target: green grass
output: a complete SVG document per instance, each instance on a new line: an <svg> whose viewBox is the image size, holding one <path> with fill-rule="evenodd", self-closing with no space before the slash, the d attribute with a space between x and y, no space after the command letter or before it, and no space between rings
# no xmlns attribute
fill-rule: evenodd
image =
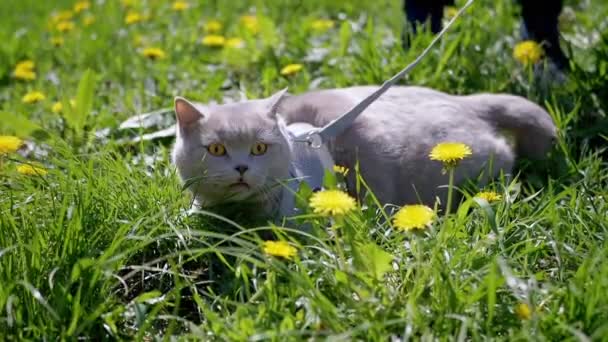
<svg viewBox="0 0 608 342"><path fill-rule="evenodd" d="M171 138L132 143L128 140L171 124L171 113L148 130L118 130L119 123L133 115L171 106L175 94L202 101L238 98L238 89L250 97L265 96L289 85L291 92L304 92L314 83L323 88L380 83L412 60L431 41L431 34L420 34L404 52L398 43L403 19L399 1L285 1L200 1L187 12L173 13L169 0L138 0L134 10L150 15L145 22L127 26L123 20L128 11L116 0L94 2L89 10L74 17L75 30L59 34L47 25L53 11L72 8L72 1L0 1L0 13L6 13L0 33L0 135L17 135L28 140L28 150L0 158L0 339L11 340L196 338L206 340L296 340L313 339L352 340L429 339L605 340L608 335L608 219L608 177L605 146L608 135L608 4L603 1L569 2L577 20L564 26L565 45L573 56L573 70L563 84L544 82L512 59L512 48L518 40L518 7L510 1L479 0L404 83L428 86L456 94L479 92L508 92L523 95L549 108L560 130L559 143L545 163L521 162L521 176L510 182L498 180L489 187L502 194L503 201L490 205L472 200L470 193L452 216L438 219L429 229L415 234L396 230L380 215L374 203L333 224L339 229L327 229L328 220L311 214L299 219L312 225L308 232L282 228L240 217L239 224L209 214L188 216L189 201L168 160ZM245 39L245 49L214 49L201 45L203 23L210 18L223 22L225 36ZM300 252L292 261L264 256L260 248L262 238L270 235L290 241ZM25 83L11 77L15 63L28 58L36 63L37 80ZM46 176L24 176L15 171L19 163L40 162L50 171ZM259 33L246 31L238 18L258 9ZM312 32L310 22L329 16L337 25L326 32ZM162 47L167 58L151 61L140 54L146 46ZM43 91L47 99L37 104L22 104L21 97L30 90ZM288 78L278 71L288 63L304 63L304 71ZM531 319L519 319L514 310L523 302L532 309ZM65 111L58 115L49 110L55 101L63 102ZM314 48L324 48L323 58L305 59ZM65 39L62 47L51 46L51 36ZM90 14L97 20L86 28L82 19ZM69 99L76 99L76 108L70 109Z"/></svg>

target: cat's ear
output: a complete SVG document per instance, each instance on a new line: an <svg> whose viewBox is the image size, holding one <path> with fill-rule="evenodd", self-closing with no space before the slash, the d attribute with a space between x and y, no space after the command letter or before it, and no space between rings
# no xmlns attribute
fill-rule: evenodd
<svg viewBox="0 0 608 342"><path fill-rule="evenodd" d="M281 133L287 140L288 141L290 141L290 136L289 132L287 128L287 124L284 118L279 114L278 114L275 116L278 128Z"/></svg>
<svg viewBox="0 0 608 342"><path fill-rule="evenodd" d="M270 96L267 100L267 104L269 116L273 118L275 118L282 99L284 98L287 92L288 88L285 88L281 90Z"/></svg>
<svg viewBox="0 0 608 342"><path fill-rule="evenodd" d="M174 106L178 124L182 130L186 130L196 123L201 119L204 118L204 114L199 111L196 106L184 98L177 96L179 97L175 97Z"/></svg>
<svg viewBox="0 0 608 342"><path fill-rule="evenodd" d="M276 115L276 120L279 128L282 129L287 129L287 124L284 118L279 114Z"/></svg>

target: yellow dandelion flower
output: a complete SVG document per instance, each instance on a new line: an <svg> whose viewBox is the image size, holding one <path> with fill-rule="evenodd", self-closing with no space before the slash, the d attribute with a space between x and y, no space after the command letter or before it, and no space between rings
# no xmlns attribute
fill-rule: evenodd
<svg viewBox="0 0 608 342"><path fill-rule="evenodd" d="M68 32L73 30L75 26L75 24L71 21L62 21L58 23L57 23L56 27L57 31L62 32Z"/></svg>
<svg viewBox="0 0 608 342"><path fill-rule="evenodd" d="M27 81L35 80L36 78L36 74L33 70L29 69L20 68L16 68L13 73L13 76L17 79Z"/></svg>
<svg viewBox="0 0 608 342"><path fill-rule="evenodd" d="M52 45L56 47L61 47L64 43L64 39L61 37L52 37L50 40Z"/></svg>
<svg viewBox="0 0 608 342"><path fill-rule="evenodd" d="M285 76L292 75L297 73L303 69L303 65L301 64L288 64L281 69L280 73Z"/></svg>
<svg viewBox="0 0 608 342"><path fill-rule="evenodd" d="M221 47L225 45L226 41L225 37L220 35L208 35L203 37L202 42L203 45L211 47Z"/></svg>
<svg viewBox="0 0 608 342"><path fill-rule="evenodd" d="M23 141L19 138L15 136L0 136L0 155L4 154L13 153L17 151L23 145Z"/></svg>
<svg viewBox="0 0 608 342"><path fill-rule="evenodd" d="M206 22L203 27L204 31L208 33L216 33L220 32L223 28L223 27L222 23L217 20L210 20Z"/></svg>
<svg viewBox="0 0 608 342"><path fill-rule="evenodd" d="M51 110L52 112L56 114L62 112L63 108L63 106L61 102L56 102L52 105Z"/></svg>
<svg viewBox="0 0 608 342"><path fill-rule="evenodd" d="M18 62L15 67L13 74L14 78L21 80L28 81L36 79L36 74L33 69L35 68L35 63L30 60L23 60L25 61Z"/></svg>
<svg viewBox="0 0 608 342"><path fill-rule="evenodd" d="M27 164L22 164L17 167L17 172L23 175L32 176L44 176L49 173L48 172L45 168L35 166Z"/></svg>
<svg viewBox="0 0 608 342"><path fill-rule="evenodd" d="M252 33L257 33L259 30L259 22L258 18L254 15L243 15L245 16L241 16L240 21L243 26L249 31Z"/></svg>
<svg viewBox="0 0 608 342"><path fill-rule="evenodd" d="M90 2L88 1L80 1L76 3L75 4L73 9L75 13L79 13L86 10L90 8Z"/></svg>
<svg viewBox="0 0 608 342"><path fill-rule="evenodd" d="M240 38L236 37L234 38L230 38L226 40L225 45L230 48L240 48L244 47L244 40Z"/></svg>
<svg viewBox="0 0 608 342"><path fill-rule="evenodd" d="M140 13L134 12L128 12L125 18L125 24L129 25L137 23L143 21L143 17Z"/></svg>
<svg viewBox="0 0 608 342"><path fill-rule="evenodd" d="M532 315L532 310L528 304L524 303L520 303L518 304L517 304L514 310L518 318L522 320L527 320L531 319Z"/></svg>
<svg viewBox="0 0 608 342"><path fill-rule="evenodd" d="M175 1L172 5L172 9L175 11L182 11L186 10L190 7L188 2L184 1Z"/></svg>
<svg viewBox="0 0 608 342"><path fill-rule="evenodd" d="M338 165L334 165L333 168L334 173L337 173L342 175L345 176L348 174L349 170L347 167L342 166Z"/></svg>
<svg viewBox="0 0 608 342"><path fill-rule="evenodd" d="M475 197L484 199L485 200L489 203L490 203L502 200L502 196L501 195L495 192L491 191L483 191L476 194Z"/></svg>
<svg viewBox="0 0 608 342"><path fill-rule="evenodd" d="M457 15L458 10L456 7L452 6L446 6L444 9L444 16L448 19L450 19Z"/></svg>
<svg viewBox="0 0 608 342"><path fill-rule="evenodd" d="M286 258L286 259L290 259L297 254L297 249L284 241L265 241L262 248L264 253L268 255Z"/></svg>
<svg viewBox="0 0 608 342"><path fill-rule="evenodd" d="M63 111L63 106L62 102L58 101L51 106L51 111L56 114L57 114ZM69 102L71 107L73 108L76 106L76 102L74 99L70 99Z"/></svg>
<svg viewBox="0 0 608 342"><path fill-rule="evenodd" d="M431 224L434 220L435 214L433 210L427 206L423 205L405 205L395 214L393 218L393 222L394 226L400 229L407 231L417 229L423 229L427 226Z"/></svg>
<svg viewBox="0 0 608 342"><path fill-rule="evenodd" d="M311 24L311 28L316 31L320 31L321 32L326 31L334 27L334 21L329 19L317 19L319 20L314 20Z"/></svg>
<svg viewBox="0 0 608 342"><path fill-rule="evenodd" d="M46 99L46 97L42 92L38 91L32 91L23 96L22 101L24 103L29 104L38 102L42 101Z"/></svg>
<svg viewBox="0 0 608 342"><path fill-rule="evenodd" d="M51 22L55 23L63 21L68 21L72 19L74 15L73 12L72 12L68 10L66 10L58 12L51 17Z"/></svg>
<svg viewBox="0 0 608 342"><path fill-rule="evenodd" d="M165 58L166 54L165 53L162 49L153 47L148 47L143 50L142 53L145 57L152 59L161 59Z"/></svg>
<svg viewBox="0 0 608 342"><path fill-rule="evenodd" d="M356 203L354 199L345 192L337 190L325 190L314 193L311 197L309 205L313 208L313 212L321 215L328 216L342 215L355 209Z"/></svg>
<svg viewBox="0 0 608 342"><path fill-rule="evenodd" d="M467 145L463 143L455 142L444 142L436 145L431 151L429 155L430 159L439 161L443 163L445 167L454 167L462 160L472 154L471 148Z"/></svg>
<svg viewBox="0 0 608 342"><path fill-rule="evenodd" d="M90 16L86 16L83 20L83 25L87 27L92 25L96 20L94 16L88 15Z"/></svg>
<svg viewBox="0 0 608 342"><path fill-rule="evenodd" d="M544 52L541 46L535 41L528 40L518 43L514 48L513 53L513 57L525 66L533 64L539 61L543 57Z"/></svg>
<svg viewBox="0 0 608 342"><path fill-rule="evenodd" d="M15 69L22 69L31 70L35 68L35 63L31 60L24 60L19 62L15 65Z"/></svg>

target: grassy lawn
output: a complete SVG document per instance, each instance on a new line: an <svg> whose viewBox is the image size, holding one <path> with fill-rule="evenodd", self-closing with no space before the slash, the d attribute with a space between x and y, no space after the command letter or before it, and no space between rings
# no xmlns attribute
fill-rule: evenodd
<svg viewBox="0 0 608 342"><path fill-rule="evenodd" d="M397 230L370 198L347 215L331 219L312 213L302 192L307 231L280 227L242 215L234 222L212 214L188 215L190 197L182 188L168 157L173 138L162 131L174 123L171 107L176 94L203 102L222 102L266 96L287 86L293 94L313 89L380 83L414 59L433 37L428 33L418 35L405 52L399 42L403 19L400 0L348 0L189 1L187 10L168 0L91 0L88 7L71 1L2 0L0 6L0 135L21 137L27 144L17 153L0 154L0 340L118 339L287 340L319 339L388 341L392 339L606 340L608 335L608 177L605 146L608 133L608 1L568 1L561 22L565 48L572 57L572 70L561 83L513 59L513 48L519 40L519 8L515 1L479 0L403 83L427 86L455 94L479 92L507 92L522 95L548 108L559 128L559 142L546 162L521 162L515 180L493 182L488 188L502 197L491 204L474 197L476 189L467 189L461 206L447 218L441 212L427 229L414 231ZM289 242L298 251L291 259L265 255L263 242L269 236ZM165 108L139 128L120 126L128 117ZM287 75L281 72L288 64L301 64L303 69ZM333 188L340 178L326 180Z"/></svg>

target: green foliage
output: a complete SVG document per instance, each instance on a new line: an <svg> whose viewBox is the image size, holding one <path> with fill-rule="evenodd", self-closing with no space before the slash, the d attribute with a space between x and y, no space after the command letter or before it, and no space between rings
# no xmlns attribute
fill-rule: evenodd
<svg viewBox="0 0 608 342"><path fill-rule="evenodd" d="M376 198L369 192L348 215L332 218L315 215L307 203L313 190L302 186L296 203L303 213L294 221L307 229L295 229L292 221L279 226L255 219L242 207L228 207L235 220L216 215L221 209L189 215L190 199L179 183L169 162L170 137L134 140L172 125L171 113L140 129L118 129L121 122L133 115L171 107L173 96L180 95L201 101L239 99L238 90L250 97L266 96L289 85L290 91L379 83L412 61L433 37L422 31L404 51L398 39L403 23L400 1L286 1L190 1L190 10L176 13L168 0L140 0L125 8L120 1L91 1L90 8L74 16L75 29L61 34L49 20L58 11L73 8L74 1L0 1L0 13L5 13L0 35L0 135L16 134L29 142L18 154L0 156L0 340L150 340L159 338L186 340L389 340L393 339L602 340L608 335L608 248L606 244L608 183L606 157L608 95L608 37L604 29L608 6L604 1L570 2L577 19L565 33L565 46L573 55L572 70L562 83L550 81L534 68L524 68L511 57L519 26L516 2L479 0L403 83L429 86L455 94L478 92L508 92L526 96L549 109L560 130L557 145L547 162L521 162L519 177L497 180L488 187L503 196L501 201L490 203L475 197L476 188L463 188L461 205L449 216L440 215L428 229L407 233L392 226L391 207L380 208ZM201 45L203 24L212 18L221 21L225 37L244 39L243 48L215 48ZM264 240L280 238L299 250L290 260L266 255L260 247ZM35 62L36 80L23 81L13 78L14 65L27 58ZM39 163L49 171L46 176L20 174L16 168L25 163ZM43 91L47 100L33 104L22 103L22 96L33 90ZM242 25L240 16L253 14L259 19L259 31L253 32ZM151 59L142 55L144 47L161 47L166 58ZM334 19L334 26L323 31L310 27L316 18ZM342 190L343 177L327 174L324 185ZM304 64L302 72L281 76L281 68L290 63ZM532 318L521 320L514 311L517 304L529 305ZM147 16L144 21L127 26L125 16L132 11ZM62 113L50 111L55 101L64 104ZM356 178L357 190L365 189L364 179ZM62 37L62 47L53 46L51 39ZM83 24L88 15L96 19L89 27Z"/></svg>
<svg viewBox="0 0 608 342"><path fill-rule="evenodd" d="M78 84L75 101L75 105L72 107L68 100L63 100L63 108L65 108L65 119L69 127L77 133L81 133L82 130L87 122L88 116L92 108L95 86L94 73L89 69L84 72Z"/></svg>
<svg viewBox="0 0 608 342"><path fill-rule="evenodd" d="M16 115L11 113L3 112L0 115L5 121L3 123L4 126L9 129L15 134L19 136L29 136L35 131L40 129L40 126L25 117Z"/></svg>

